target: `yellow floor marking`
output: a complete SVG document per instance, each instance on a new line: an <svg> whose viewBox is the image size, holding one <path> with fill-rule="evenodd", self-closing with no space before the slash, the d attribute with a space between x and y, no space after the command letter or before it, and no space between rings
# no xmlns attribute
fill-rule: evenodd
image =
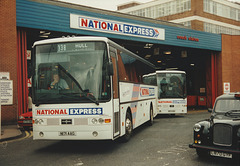
<svg viewBox="0 0 240 166"><path fill-rule="evenodd" d="M26 139L32 137L33 135L32 131L25 131L25 136L24 137L12 140L0 142L0 144L4 144L13 142L20 141L24 139Z"/></svg>

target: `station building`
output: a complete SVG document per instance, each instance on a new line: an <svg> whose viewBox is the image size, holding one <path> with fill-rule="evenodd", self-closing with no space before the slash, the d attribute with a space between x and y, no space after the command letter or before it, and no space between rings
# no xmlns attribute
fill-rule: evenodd
<svg viewBox="0 0 240 166"><path fill-rule="evenodd" d="M132 2L121 5L118 6L118 12L120 12L138 16L146 17L156 19L163 20L175 23L183 24L183 25L191 28L191 29L208 32L220 34L240 35L240 3L227 1L228 0L154 0L143 4Z"/></svg>
<svg viewBox="0 0 240 166"><path fill-rule="evenodd" d="M0 20L2 23L0 27L0 75L3 79L12 80L12 88L9 93L12 98L11 102L7 104L2 104L2 124L17 123L17 117L22 113L27 111L28 83L31 84L28 80L28 67L31 62L31 49L34 42L43 39L67 36L102 36L107 37L156 65L158 70L175 69L186 71L187 75L187 89L189 96L201 96L206 102L199 102L203 107L212 107L216 97L222 94L226 91L225 85L230 85L230 91L239 91L240 87L239 67L240 59L240 36L234 35L228 35L214 34L190 29L178 24L111 11L97 9L84 6L55 1L45 0L18 0L12 1L0 0ZM198 106L198 102L194 103L193 101L193 106Z"/></svg>

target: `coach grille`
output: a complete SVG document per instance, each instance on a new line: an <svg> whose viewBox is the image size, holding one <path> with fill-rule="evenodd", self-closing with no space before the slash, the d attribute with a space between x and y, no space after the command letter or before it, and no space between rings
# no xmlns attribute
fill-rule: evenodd
<svg viewBox="0 0 240 166"><path fill-rule="evenodd" d="M74 125L88 125L88 118L75 118L74 121Z"/></svg>
<svg viewBox="0 0 240 166"><path fill-rule="evenodd" d="M232 127L230 125L220 124L215 124L213 130L213 142L215 145L230 146L232 145Z"/></svg>
<svg viewBox="0 0 240 166"><path fill-rule="evenodd" d="M55 118L57 119L47 119L47 125L59 125L59 119Z"/></svg>

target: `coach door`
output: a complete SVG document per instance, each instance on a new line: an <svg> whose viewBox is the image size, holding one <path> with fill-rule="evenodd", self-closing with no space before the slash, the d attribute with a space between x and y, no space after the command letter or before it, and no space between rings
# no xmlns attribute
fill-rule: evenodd
<svg viewBox="0 0 240 166"><path fill-rule="evenodd" d="M113 79L113 94L112 92L113 96L113 137L115 138L119 136L120 134L120 120L119 103L119 90L118 77L118 73L117 60L116 49L112 47L110 47L110 54L113 65L113 69L114 73L112 77Z"/></svg>

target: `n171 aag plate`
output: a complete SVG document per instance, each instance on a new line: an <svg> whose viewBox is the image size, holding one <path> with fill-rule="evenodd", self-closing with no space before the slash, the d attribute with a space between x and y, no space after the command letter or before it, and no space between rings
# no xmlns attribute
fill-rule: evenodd
<svg viewBox="0 0 240 166"><path fill-rule="evenodd" d="M210 155L213 156L221 157L226 158L232 158L232 154L228 153L220 152L214 151L210 151Z"/></svg>
<svg viewBox="0 0 240 166"><path fill-rule="evenodd" d="M59 136L76 136L76 133L73 131L62 131L64 132L59 132Z"/></svg>

